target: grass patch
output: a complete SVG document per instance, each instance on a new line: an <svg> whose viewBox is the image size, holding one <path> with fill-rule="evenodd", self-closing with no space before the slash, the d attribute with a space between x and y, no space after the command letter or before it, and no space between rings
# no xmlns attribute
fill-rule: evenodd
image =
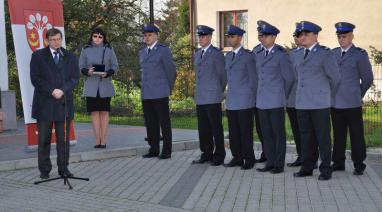
<svg viewBox="0 0 382 212"><path fill-rule="evenodd" d="M365 138L367 147L382 147L382 107L365 107L363 115L364 119L364 124ZM185 129L192 129L197 130L197 120L196 116L171 116L172 128ZM143 116L138 116L132 117L122 116L118 117L114 116L110 118L110 124L124 125L139 126L144 126L144 121ZM75 122L81 122L90 123L91 121L90 115L78 113L75 113ZM289 141L293 140L293 136L288 116L286 114L285 124L287 139ZM228 131L228 125L227 118L225 115L223 118L223 127L226 132ZM254 140L259 140L255 129L254 132ZM350 149L350 141L348 137L347 148Z"/></svg>

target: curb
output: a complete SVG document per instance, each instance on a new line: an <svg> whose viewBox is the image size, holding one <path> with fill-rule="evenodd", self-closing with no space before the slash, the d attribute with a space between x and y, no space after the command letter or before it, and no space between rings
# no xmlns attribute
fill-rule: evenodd
<svg viewBox="0 0 382 212"><path fill-rule="evenodd" d="M109 149L101 150L97 150L86 152L74 153L70 155L70 163L75 163L89 161L100 160L104 160L113 158L124 157L130 157L139 156L147 153L150 146L147 145L143 146L132 147L122 148ZM38 166L38 162L37 158L27 158L29 159L24 159L5 161L0 161L0 171L8 171L29 168L34 168ZM189 150L198 149L199 147L199 140L191 140L187 141L173 142L172 147L173 152ZM367 153L367 159L374 162L382 163L382 149L369 149ZM288 143L286 151L288 153L296 153L295 145L289 144ZM260 142L254 142L254 151L261 151L261 146ZM351 150L346 150L346 156L348 159L351 158ZM56 156L51 156L51 160L55 162ZM228 146L228 139L225 139L225 145ZM52 166L56 166L53 162Z"/></svg>

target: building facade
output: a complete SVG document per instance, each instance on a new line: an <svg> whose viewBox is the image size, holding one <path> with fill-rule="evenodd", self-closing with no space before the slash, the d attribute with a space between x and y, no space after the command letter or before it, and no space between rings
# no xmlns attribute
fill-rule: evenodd
<svg viewBox="0 0 382 212"><path fill-rule="evenodd" d="M216 29L216 33L213 36L213 44L221 48L228 50L226 40L224 34L226 32L228 25L233 24L240 26L248 32L245 35L243 43L245 47L251 49L258 44L257 35L257 20L264 20L274 25L279 28L281 32L278 36L276 42L281 45L291 46L293 41L292 34L295 28L295 23L304 20L311 21L321 26L322 30L319 35L319 42L331 48L338 46L334 26L335 22L344 21L356 24L354 43L360 47L369 50L370 45L382 50L382 29L381 25L382 19L382 0L321 0L317 1L311 0L220 0L191 0L192 16L193 20L191 22L194 27L199 24L207 25Z"/></svg>

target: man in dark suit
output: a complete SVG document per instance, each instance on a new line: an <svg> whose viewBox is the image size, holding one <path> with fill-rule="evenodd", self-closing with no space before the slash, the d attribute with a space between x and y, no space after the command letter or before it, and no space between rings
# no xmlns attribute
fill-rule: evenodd
<svg viewBox="0 0 382 212"><path fill-rule="evenodd" d="M32 110L32 118L37 119L38 135L38 165L42 179L48 179L52 166L50 158L50 152L52 127L54 123L55 129L57 146L57 159L58 171L61 176L73 176L67 168L69 159L69 146L70 122L74 117L73 96L72 91L77 84L80 76L79 72L78 59L70 52L61 47L62 43L62 34L60 30L53 28L46 32L46 39L49 46L33 53L30 64L30 75L31 81L35 89L34 92Z"/></svg>
<svg viewBox="0 0 382 212"><path fill-rule="evenodd" d="M362 107L362 99L372 84L373 80L372 66L371 66L367 52L365 50L355 46L352 41L354 37L353 31L355 25L345 22L339 22L335 24L337 37L340 46L332 50L335 56L340 69L341 79L337 92L333 99L331 114L333 129L334 140L333 145L333 153L332 157L333 163L333 171L341 171L345 170L345 154L347 135L347 131L349 130L351 145L351 155L354 165L353 175L362 175L366 167L364 163L366 156L366 148L363 128Z"/></svg>
<svg viewBox="0 0 382 212"><path fill-rule="evenodd" d="M146 158L150 158L159 156L159 159L167 159L171 158L172 148L172 133L169 109L169 97L174 87L176 76L176 68L170 48L158 43L158 38L159 28L152 24L145 24L143 28L143 34L146 47L142 48L139 53L139 58L142 74L142 79L141 96L143 108L146 129L148 138L148 142L150 146L149 152L142 157ZM163 148L160 155L160 147L159 143L160 137L160 130L162 130L163 140Z"/></svg>
<svg viewBox="0 0 382 212"><path fill-rule="evenodd" d="M222 52L211 44L212 34L214 29L204 25L197 26L197 31L199 38L199 43L201 47L195 54L194 63L196 78L195 100L197 112L200 149L202 153L199 159L193 161L192 164L198 164L208 162L215 166L222 165L226 154L224 146L224 138L222 122L222 108L221 103L224 97L224 92L227 82L227 75L225 69L225 59Z"/></svg>

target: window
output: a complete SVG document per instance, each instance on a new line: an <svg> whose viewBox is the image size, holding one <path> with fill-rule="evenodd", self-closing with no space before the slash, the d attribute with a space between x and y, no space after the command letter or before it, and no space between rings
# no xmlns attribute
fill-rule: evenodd
<svg viewBox="0 0 382 212"><path fill-rule="evenodd" d="M242 44L245 48L247 48L248 42L248 32L247 28L248 18L247 11L227 11L223 12L220 12L219 18L220 28L220 46L223 50L228 51L230 48L227 40L225 35L226 35L229 25L235 25L245 30L246 32L243 37Z"/></svg>

